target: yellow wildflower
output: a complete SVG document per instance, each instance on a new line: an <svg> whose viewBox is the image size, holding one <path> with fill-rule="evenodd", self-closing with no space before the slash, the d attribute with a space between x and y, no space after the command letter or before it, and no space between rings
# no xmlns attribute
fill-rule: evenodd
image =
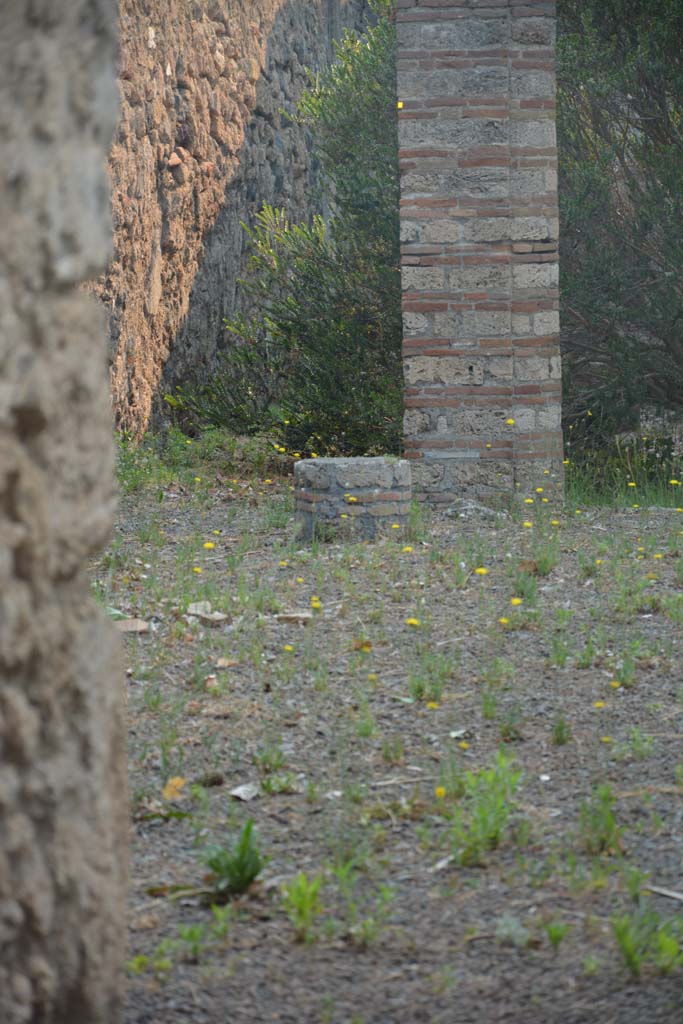
<svg viewBox="0 0 683 1024"><path fill-rule="evenodd" d="M409 617L405 619L405 624L412 627L419 627L421 624L420 619L415 617Z"/></svg>

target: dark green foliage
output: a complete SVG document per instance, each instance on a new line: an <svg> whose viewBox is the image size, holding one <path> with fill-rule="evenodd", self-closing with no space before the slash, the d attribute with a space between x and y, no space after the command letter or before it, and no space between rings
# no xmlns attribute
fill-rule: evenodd
<svg viewBox="0 0 683 1024"><path fill-rule="evenodd" d="M672 410L683 406L683 53L683 6L679 0L561 0L558 54L562 312L565 355L565 419L577 424L574 445L596 450L617 431L637 429L639 409L646 404Z"/></svg>
<svg viewBox="0 0 683 1024"><path fill-rule="evenodd" d="M246 433L267 429L289 450L355 454L399 448L402 394L394 44L389 0L377 0L378 22L361 37L348 33L338 46L335 63L315 80L300 105L299 118L313 132L330 218L290 225L282 212L265 207L251 232L253 255L246 287L256 312L251 318L237 317L228 326L231 336L219 371L201 393L174 397L203 423L218 423ZM558 54L562 315L565 362L565 427L572 426L571 465L602 452L607 476L615 459L607 447L616 432L635 429L642 406L675 410L683 407L683 13L679 0L560 0Z"/></svg>
<svg viewBox="0 0 683 1024"><path fill-rule="evenodd" d="M315 80L299 106L299 118L313 133L325 193L333 211L327 223L319 215L309 224L291 225L282 211L265 206L250 232L252 251L249 277L243 284L256 312L252 318L237 317L226 325L232 336L213 381L198 394L180 394L172 399L194 413L200 421L224 424L239 431L270 430L287 448L346 454L398 450L402 409L401 340L394 30L388 0L377 0L377 23L360 36L348 32L337 46L335 62Z"/></svg>

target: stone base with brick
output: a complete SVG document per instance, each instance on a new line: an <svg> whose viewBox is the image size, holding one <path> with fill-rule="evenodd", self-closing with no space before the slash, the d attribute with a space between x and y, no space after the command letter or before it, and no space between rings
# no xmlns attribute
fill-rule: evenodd
<svg viewBox="0 0 683 1024"><path fill-rule="evenodd" d="M405 380L405 456L411 460L414 482L425 497L437 504L468 493L480 498L507 495L535 484L562 488L561 373L559 349L557 173L554 58L555 4L547 0L397 0L399 125Z"/></svg>
<svg viewBox="0 0 683 1024"><path fill-rule="evenodd" d="M295 464L295 515L297 534L302 540L345 538L360 540L374 540L378 535L404 529L407 525L411 500L411 470L408 461L390 457L361 457L357 458L324 458L301 460Z"/></svg>

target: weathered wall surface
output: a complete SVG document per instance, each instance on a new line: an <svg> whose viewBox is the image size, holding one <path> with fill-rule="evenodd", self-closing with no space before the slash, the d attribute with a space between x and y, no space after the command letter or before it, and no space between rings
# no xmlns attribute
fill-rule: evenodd
<svg viewBox="0 0 683 1024"><path fill-rule="evenodd" d="M121 674L115 637L91 599L83 566L111 529L114 493L103 315L95 300L76 287L102 270L109 251L110 225L105 161L115 123L115 2L106 0L3 0L0 39L0 131L4 145L0 168L0 219L4 238L0 253L0 1021L4 1024L114 1024L118 1019L125 897L125 766L119 704Z"/></svg>
<svg viewBox="0 0 683 1024"><path fill-rule="evenodd" d="M413 478L435 502L470 491L482 495L511 492L519 487L562 485L562 442L560 428L561 377L559 348L558 235L554 59L555 3L544 0L397 0L399 125L406 416L406 456L413 459Z"/></svg>
<svg viewBox="0 0 683 1024"><path fill-rule="evenodd" d="M331 56L331 41L344 27L360 23L366 0L121 0L121 50L119 66L121 117L110 159L115 237L113 258L106 276L97 287L110 313L112 395L118 425L139 435L174 384L203 377L214 361L217 344L226 338L222 320L241 306L236 283L244 267L245 240L239 221L249 221L265 202L288 208L293 219L304 219L310 210L311 162L305 133L287 119L307 81L305 67L317 68Z"/></svg>

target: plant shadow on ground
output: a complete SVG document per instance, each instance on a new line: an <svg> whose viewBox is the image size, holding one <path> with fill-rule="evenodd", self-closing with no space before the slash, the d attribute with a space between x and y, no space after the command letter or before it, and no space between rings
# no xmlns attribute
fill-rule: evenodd
<svg viewBox="0 0 683 1024"><path fill-rule="evenodd" d="M673 1022L680 1019L683 936L677 902L647 889L679 889L683 827L683 674L680 669L680 623L683 616L683 513L670 508L562 508L548 477L494 521L424 514L418 536L389 538L375 544L293 544L291 484L284 455L277 461L258 443L244 456L239 444L218 434L191 443L175 435L163 466L150 446L142 471L128 448L120 466L125 477L116 538L93 570L94 593L125 631L133 827L128 1024L156 1021L437 1022ZM252 452L259 452L259 474L245 473Z"/></svg>

